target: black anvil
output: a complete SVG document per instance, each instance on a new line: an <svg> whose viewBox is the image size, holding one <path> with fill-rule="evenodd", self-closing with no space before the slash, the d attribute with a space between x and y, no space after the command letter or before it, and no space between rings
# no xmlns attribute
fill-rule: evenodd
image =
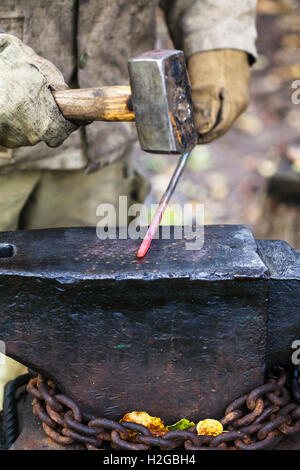
<svg viewBox="0 0 300 470"><path fill-rule="evenodd" d="M95 228L75 228L8 232L0 234L0 298L0 340L5 341L7 354L55 381L58 387L77 402L84 411L119 420L126 412L146 410L152 415L162 417L168 425L183 417L195 420L222 415L227 404L235 398L263 383L265 368L275 364L285 365L290 361L292 341L300 338L300 253L281 241L255 241L249 229L243 226L206 226L203 249L192 251L185 249L185 239L175 240L171 231L171 240L154 240L147 256L140 260L135 257L141 240L98 240Z"/></svg>

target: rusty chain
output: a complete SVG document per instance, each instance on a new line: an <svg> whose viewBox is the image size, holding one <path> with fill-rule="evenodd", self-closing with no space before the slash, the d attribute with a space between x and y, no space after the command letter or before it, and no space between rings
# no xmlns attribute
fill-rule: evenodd
<svg viewBox="0 0 300 470"><path fill-rule="evenodd" d="M217 436L198 436L196 430L196 425L187 430L168 431L164 436L159 437L152 435L148 428L140 424L125 421L121 423L105 418L101 418L82 413L74 401L59 392L53 382L45 379L40 375L31 379L28 384L27 390L33 397L33 411L40 419L46 435L59 444L68 445L76 442L84 444L88 450L97 450L103 448L103 444L106 440L113 449L146 450L155 447L165 450L184 448L188 450L249 450L270 449L277 445L283 436L295 434L300 432L300 405L291 399L286 382L286 372L281 368L277 368L276 374L268 378L265 384L256 388L249 393L235 400L226 408L224 417L220 420L224 429L223 433Z"/></svg>

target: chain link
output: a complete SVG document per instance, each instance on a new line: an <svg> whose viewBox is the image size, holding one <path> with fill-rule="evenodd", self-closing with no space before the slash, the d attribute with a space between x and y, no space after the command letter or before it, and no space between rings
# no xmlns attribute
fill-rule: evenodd
<svg viewBox="0 0 300 470"><path fill-rule="evenodd" d="M57 390L53 382L44 378L40 375L31 379L28 384L27 390L33 397L33 412L40 418L45 433L54 441L63 445L69 445L76 442L84 444L88 450L97 450L102 448L104 441L109 442L112 449L147 450L154 447L164 450L171 450L177 448L184 448L188 450L249 450L270 449L277 445L284 435L292 435L300 432L300 404L291 399L286 383L287 379L285 371L281 368L276 368L276 376L268 377L265 384L256 388L249 393L235 400L226 408L224 417L220 420L224 429L223 434L216 436L198 436L195 427L185 430L170 431L160 437L152 435L148 428L140 424L123 421L119 423L113 420L91 416L82 413L74 401Z"/></svg>

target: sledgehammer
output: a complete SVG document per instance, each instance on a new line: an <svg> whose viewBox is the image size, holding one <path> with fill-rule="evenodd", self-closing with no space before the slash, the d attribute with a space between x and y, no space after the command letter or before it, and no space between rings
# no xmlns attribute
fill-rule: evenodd
<svg viewBox="0 0 300 470"><path fill-rule="evenodd" d="M53 92L55 99L63 115L69 120L98 121L136 121L136 126L141 147L144 151L154 153L177 153L181 154L193 148L197 140L197 136L193 119L191 94L183 52L176 50L156 50L150 51L130 60L128 64L130 86L106 86L98 88L65 90Z"/></svg>

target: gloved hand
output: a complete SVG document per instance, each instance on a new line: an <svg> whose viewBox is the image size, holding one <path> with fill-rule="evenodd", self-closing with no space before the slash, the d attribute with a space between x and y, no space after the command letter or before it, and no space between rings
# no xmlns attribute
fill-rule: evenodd
<svg viewBox="0 0 300 470"><path fill-rule="evenodd" d="M227 49L202 52L191 56L188 61L188 70L191 83L194 108L195 123L199 134L199 143L207 143L222 135L227 132L235 120L246 108L248 104L249 95L250 67L247 53L242 51Z"/></svg>
<svg viewBox="0 0 300 470"><path fill-rule="evenodd" d="M52 63L39 56L29 47L24 44L15 36L1 33L0 38L0 145L10 148L34 145L43 140L49 147L55 147L61 144L78 126L65 119L61 113L52 95L51 90L59 90L68 88L61 73Z"/></svg>

